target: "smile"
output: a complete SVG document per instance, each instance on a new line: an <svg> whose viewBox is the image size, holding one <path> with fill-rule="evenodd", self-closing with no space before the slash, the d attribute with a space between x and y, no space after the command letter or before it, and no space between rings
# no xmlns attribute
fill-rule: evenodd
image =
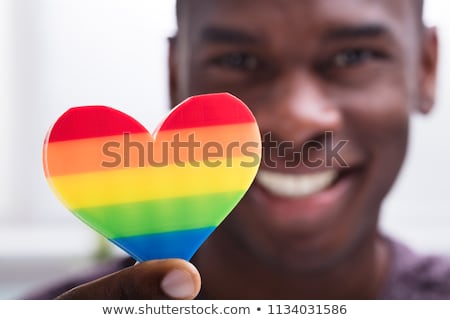
<svg viewBox="0 0 450 320"><path fill-rule="evenodd" d="M260 170L256 177L256 181L267 191L272 194L279 197L293 198L304 197L320 192L330 187L335 181L339 174L338 170L329 170L316 173L304 174L294 174L282 173L265 170Z"/></svg>

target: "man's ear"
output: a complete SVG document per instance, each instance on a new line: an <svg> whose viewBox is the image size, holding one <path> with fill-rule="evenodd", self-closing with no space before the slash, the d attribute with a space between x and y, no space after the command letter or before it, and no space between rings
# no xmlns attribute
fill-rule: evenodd
<svg viewBox="0 0 450 320"><path fill-rule="evenodd" d="M432 28L424 27L423 32L423 36L421 45L422 47L420 78L420 99L418 107L421 113L426 114L430 112L434 104L435 100L437 76L438 54L438 37L436 28Z"/></svg>
<svg viewBox="0 0 450 320"><path fill-rule="evenodd" d="M178 90L178 81L177 74L178 64L176 51L177 49L177 34L168 39L169 44L168 55L168 67L169 75L168 73L169 86L170 102L172 107L176 105L178 102L177 94Z"/></svg>

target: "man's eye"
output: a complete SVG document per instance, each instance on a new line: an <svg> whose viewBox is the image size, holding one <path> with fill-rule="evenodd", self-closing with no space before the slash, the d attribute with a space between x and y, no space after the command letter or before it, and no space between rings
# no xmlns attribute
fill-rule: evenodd
<svg viewBox="0 0 450 320"><path fill-rule="evenodd" d="M339 53L333 57L333 64L337 67L348 67L355 66L362 63L366 62L369 60L382 57L382 54L376 52L372 50L362 49L351 49Z"/></svg>
<svg viewBox="0 0 450 320"><path fill-rule="evenodd" d="M245 53L228 53L212 59L212 63L217 66L238 70L243 71L253 71L257 69L261 64L259 60L256 56Z"/></svg>

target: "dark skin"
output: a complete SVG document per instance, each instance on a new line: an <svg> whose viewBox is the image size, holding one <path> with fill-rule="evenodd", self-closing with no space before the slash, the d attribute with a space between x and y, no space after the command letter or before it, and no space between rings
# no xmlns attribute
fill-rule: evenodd
<svg viewBox="0 0 450 320"><path fill-rule="evenodd" d="M331 171L337 174L332 183L308 195L276 194L258 178L238 206L200 249L192 260L202 276L201 298L227 299L372 299L377 297L389 272L390 255L389 248L378 233L378 218L382 200L390 189L401 167L406 151L409 117L414 112L428 113L433 105L437 62L437 39L435 30L422 27L414 1L366 0L339 0L339 7L336 1L310 0L192 0L186 2L180 13L179 33L170 43L170 86L173 105L192 95L226 91L238 96L252 109L263 135L270 132L275 142L290 141L295 146L292 152L312 141L326 144L326 131L333 132L333 141L348 141L340 154L346 163L345 168L335 161L331 165L286 167L286 158L273 149L265 149L260 171L298 177L311 176ZM195 268L178 259L147 262L74 289L60 298L143 298L147 299L167 297L159 288L160 279L173 268L187 271L191 275L194 291L183 299L195 298L200 288L200 277ZM325 159L330 147L311 151L309 160ZM269 160L274 160L276 165L268 166Z"/></svg>

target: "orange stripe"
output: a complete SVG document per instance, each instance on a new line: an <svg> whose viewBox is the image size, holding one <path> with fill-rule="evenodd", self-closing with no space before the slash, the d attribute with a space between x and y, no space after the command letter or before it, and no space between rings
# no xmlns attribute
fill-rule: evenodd
<svg viewBox="0 0 450 320"><path fill-rule="evenodd" d="M127 137L122 135L48 143L44 155L44 163L46 160L46 176L57 176L81 173L122 169L126 167L136 168L146 166L150 163L162 164L174 164L176 160L182 162L192 160L200 162L206 159L212 161L226 158L248 156L248 153L259 154L260 147L258 127L252 123L195 128L158 132L157 143L153 144L150 134L132 134ZM176 155L171 143L177 139L181 144ZM247 142L259 142L256 147L247 146L241 147ZM166 154L157 148L166 142ZM130 146L126 148L128 156L125 158L124 145ZM221 145L223 150L217 150L217 144ZM185 144L190 141L190 150ZM244 141L242 137L248 138Z"/></svg>

